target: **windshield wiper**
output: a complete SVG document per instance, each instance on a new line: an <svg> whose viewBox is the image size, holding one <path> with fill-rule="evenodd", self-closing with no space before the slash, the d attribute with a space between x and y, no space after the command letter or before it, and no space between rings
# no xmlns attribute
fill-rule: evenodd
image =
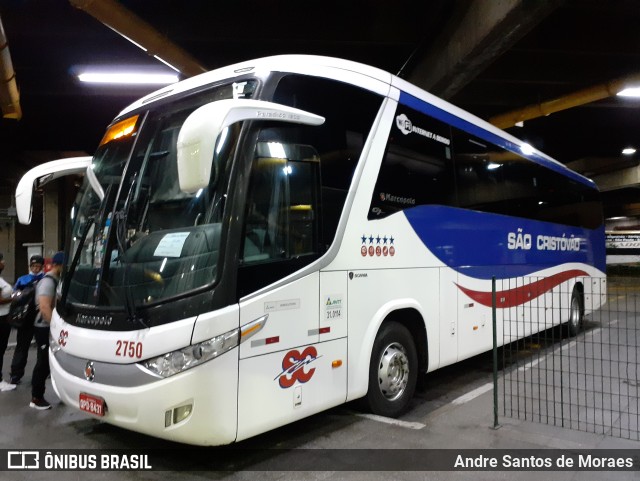
<svg viewBox="0 0 640 481"><path fill-rule="evenodd" d="M136 183L137 171L133 176L130 187L124 202L123 208L115 213L113 221L116 224L112 227L115 229L116 244L118 251L118 257L124 260L126 249L126 232L127 220L131 203L132 195ZM127 321L134 323L139 323L145 328L149 327L140 316L136 314L135 300L132 293L132 289L127 288L131 265L129 262L125 262L124 265L123 285L124 287L123 291L124 303L127 314Z"/></svg>

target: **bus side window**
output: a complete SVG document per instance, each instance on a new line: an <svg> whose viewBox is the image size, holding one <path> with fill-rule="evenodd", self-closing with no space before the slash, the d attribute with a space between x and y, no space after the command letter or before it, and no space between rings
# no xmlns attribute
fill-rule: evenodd
<svg viewBox="0 0 640 481"><path fill-rule="evenodd" d="M396 112L396 118L388 139L387 146L377 179L368 216L369 220L379 219L416 206L429 204L448 205L455 205L455 188L453 164L451 158L450 141L451 137L449 125L408 107L400 104Z"/></svg>
<svg viewBox="0 0 640 481"><path fill-rule="evenodd" d="M294 74L283 74L275 81L273 97L274 102L312 112L325 118L323 125L309 126L264 123L260 125L256 153L250 173L247 203L245 210L245 227L240 248L240 268L238 272L238 297L242 296L268 285L304 267L327 252L334 240L356 167L371 127L382 103L382 96L333 80Z"/></svg>
<svg viewBox="0 0 640 481"><path fill-rule="evenodd" d="M243 263L251 263L279 259L283 260L310 254L318 254L318 228L317 223L318 199L318 162L291 160L285 158L265 157L258 157L253 162L248 198L244 234Z"/></svg>
<svg viewBox="0 0 640 481"><path fill-rule="evenodd" d="M268 143L259 143L251 170L241 248L239 292L245 294L265 286L297 270L320 256L319 228L319 162L315 155L305 158L289 159L285 157L267 157L263 155L268 148ZM291 152L310 151L309 146L288 145L278 144L280 149L285 149Z"/></svg>
<svg viewBox="0 0 640 481"><path fill-rule="evenodd" d="M508 151L487 141L473 136L454 127L453 132L453 142L459 207L475 210L593 229L602 225L602 212L599 206L597 191L590 189L566 176L534 162L528 161L516 153Z"/></svg>

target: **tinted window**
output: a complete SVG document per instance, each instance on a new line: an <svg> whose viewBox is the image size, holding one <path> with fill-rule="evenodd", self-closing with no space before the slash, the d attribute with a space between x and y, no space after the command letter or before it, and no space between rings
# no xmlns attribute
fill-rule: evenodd
<svg viewBox="0 0 640 481"><path fill-rule="evenodd" d="M458 205L465 208L581 227L596 228L602 224L602 212L597 191L568 177L469 134L454 127L453 132L453 142L458 194Z"/></svg>
<svg viewBox="0 0 640 481"><path fill-rule="evenodd" d="M455 201L455 191L453 165L451 160L450 131L448 125L400 104L396 112L394 125L391 130L377 182L374 191L368 216L370 220L385 217L396 212L416 205L433 204L452 205Z"/></svg>
<svg viewBox="0 0 640 481"><path fill-rule="evenodd" d="M303 267L321 256L333 242L339 221L362 149L382 102L382 97L354 86L326 79L296 75L287 75L280 79L274 93L274 102L298 108L324 117L325 121L320 127L281 123L264 123L259 126L258 140L251 169L244 228L241 261L242 267L239 271L239 297L269 284Z"/></svg>
<svg viewBox="0 0 640 481"><path fill-rule="evenodd" d="M481 211L594 229L603 224L602 211L597 190L503 148L432 118L405 106L399 105L378 176L368 216L369 220L382 218L399 211L419 205L435 204L454 206Z"/></svg>
<svg viewBox="0 0 640 481"><path fill-rule="evenodd" d="M320 162L320 184L323 214L321 222L323 242L327 248L332 242L360 154L382 101L380 96L348 84L326 79L296 75L289 75L280 79L274 95L274 102L302 109L325 117L324 125L317 127L288 127L286 135L289 141L311 146L317 151Z"/></svg>
<svg viewBox="0 0 640 481"><path fill-rule="evenodd" d="M244 263L251 263L295 258L300 256L318 254L320 250L318 222L319 207L318 202L318 159L312 147L271 142L260 142L257 147L252 169L246 214L243 259Z"/></svg>

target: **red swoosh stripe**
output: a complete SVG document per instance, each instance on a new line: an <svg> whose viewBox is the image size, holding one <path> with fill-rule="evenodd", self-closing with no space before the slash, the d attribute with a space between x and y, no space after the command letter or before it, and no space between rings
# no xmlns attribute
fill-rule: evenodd
<svg viewBox="0 0 640 481"><path fill-rule="evenodd" d="M522 286L511 289L496 292L496 303L498 308L505 308L517 306L531 301L549 291L567 280L577 277L589 275L585 272L580 270L571 270L559 273ZM480 304L488 307L492 307L492 292L475 291L464 287L456 283L457 287L472 299Z"/></svg>

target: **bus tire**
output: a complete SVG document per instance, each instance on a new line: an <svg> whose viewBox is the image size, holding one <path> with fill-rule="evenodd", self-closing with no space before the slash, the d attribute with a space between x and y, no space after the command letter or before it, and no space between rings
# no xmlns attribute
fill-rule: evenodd
<svg viewBox="0 0 640 481"><path fill-rule="evenodd" d="M406 327L399 323L391 321L383 324L374 341L369 370L369 382L367 395L365 399L369 410L374 414L389 417L397 417L406 410L414 394L417 380L418 363L416 349L412 336Z"/></svg>
<svg viewBox="0 0 640 481"><path fill-rule="evenodd" d="M579 333L583 326L584 308L584 303L582 294L578 288L574 287L572 294L570 306L569 319L567 323L567 329L569 336L575 336Z"/></svg>

